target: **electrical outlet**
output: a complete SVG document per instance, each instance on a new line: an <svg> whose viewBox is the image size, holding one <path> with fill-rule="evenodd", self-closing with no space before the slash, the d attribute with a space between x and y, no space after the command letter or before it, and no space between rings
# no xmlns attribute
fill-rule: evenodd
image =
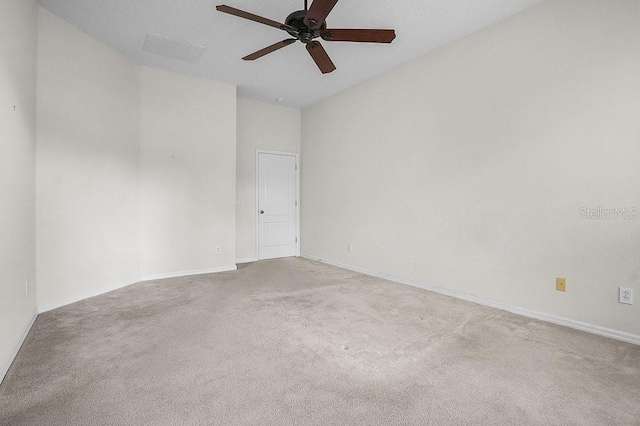
<svg viewBox="0 0 640 426"><path fill-rule="evenodd" d="M619 303L627 304L632 305L633 303L633 289L629 288L619 287Z"/></svg>
<svg viewBox="0 0 640 426"><path fill-rule="evenodd" d="M351 253L352 251L353 253L353 245L350 243L348 243L347 246L347 251Z"/></svg>
<svg viewBox="0 0 640 426"><path fill-rule="evenodd" d="M25 280L25 293L28 297L29 293L29 280Z"/></svg>
<svg viewBox="0 0 640 426"><path fill-rule="evenodd" d="M556 290L559 291L566 292L566 278L562 278L558 277L556 280Z"/></svg>
<svg viewBox="0 0 640 426"><path fill-rule="evenodd" d="M222 248L221 246L217 246L216 249L216 254L221 254L222 252Z"/></svg>

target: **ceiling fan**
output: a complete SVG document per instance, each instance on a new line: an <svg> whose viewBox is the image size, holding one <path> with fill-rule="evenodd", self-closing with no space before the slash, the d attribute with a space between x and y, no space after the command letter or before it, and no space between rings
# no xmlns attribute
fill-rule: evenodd
<svg viewBox="0 0 640 426"><path fill-rule="evenodd" d="M327 29L326 18L339 0L314 0L310 8L308 8L308 0L305 0L304 10L295 11L286 17L285 24L225 5L220 5L215 8L219 11L226 13L286 31L294 38L289 38L264 48L242 58L243 60L252 61L299 41L305 44L307 50L323 74L330 73L337 69L317 38L327 41L360 42L371 43L391 43L395 38L395 30L391 29Z"/></svg>

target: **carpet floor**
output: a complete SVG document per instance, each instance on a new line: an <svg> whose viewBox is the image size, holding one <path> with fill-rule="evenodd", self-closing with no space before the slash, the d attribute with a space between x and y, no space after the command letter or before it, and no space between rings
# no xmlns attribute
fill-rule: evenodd
<svg viewBox="0 0 640 426"><path fill-rule="evenodd" d="M241 265L237 272L144 282L39 315L0 389L0 425L503 425L640 425L640 347L519 316L302 259L291 258Z"/></svg>

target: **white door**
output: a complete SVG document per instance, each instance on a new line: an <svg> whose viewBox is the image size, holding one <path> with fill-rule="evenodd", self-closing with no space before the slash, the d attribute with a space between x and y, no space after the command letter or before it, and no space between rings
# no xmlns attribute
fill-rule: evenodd
<svg viewBox="0 0 640 426"><path fill-rule="evenodd" d="M296 256L297 250L297 178L296 155L258 153L258 259L267 259Z"/></svg>

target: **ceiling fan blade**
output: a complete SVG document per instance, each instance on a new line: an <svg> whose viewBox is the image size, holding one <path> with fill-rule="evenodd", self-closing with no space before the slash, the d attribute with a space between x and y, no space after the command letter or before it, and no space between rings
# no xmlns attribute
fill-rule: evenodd
<svg viewBox="0 0 640 426"><path fill-rule="evenodd" d="M391 29L327 29L321 33L322 39L326 41L362 42L371 43L390 43L396 38L395 30Z"/></svg>
<svg viewBox="0 0 640 426"><path fill-rule="evenodd" d="M260 58L268 54L290 45L297 41L296 39L287 39L269 46L253 53L242 58L244 60L248 61L252 61Z"/></svg>
<svg viewBox="0 0 640 426"><path fill-rule="evenodd" d="M328 55L320 43L316 41L312 41L314 42L307 43L306 47L311 56L323 74L329 73L333 72L336 68Z"/></svg>
<svg viewBox="0 0 640 426"><path fill-rule="evenodd" d="M249 20L273 27L283 30L291 30L295 31L295 29L284 24L270 19L266 18L247 12L229 6L223 5L219 5L215 7L218 11L229 14Z"/></svg>
<svg viewBox="0 0 640 426"><path fill-rule="evenodd" d="M317 29L321 27L324 22L325 22L326 18L334 7L338 0L314 0L306 15L304 19L304 24L308 26L312 29Z"/></svg>

